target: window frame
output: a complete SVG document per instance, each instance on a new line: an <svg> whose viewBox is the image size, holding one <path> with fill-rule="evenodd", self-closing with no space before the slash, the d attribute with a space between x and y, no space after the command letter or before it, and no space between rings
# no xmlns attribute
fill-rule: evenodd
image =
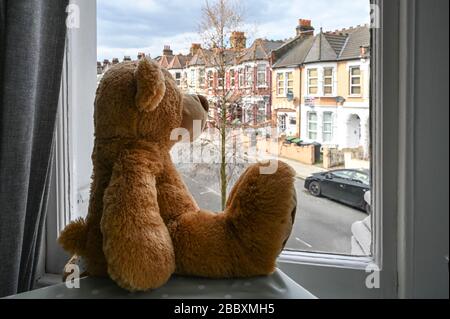
<svg viewBox="0 0 450 319"><path fill-rule="evenodd" d="M306 69L307 75L307 86L306 88L307 92L307 96L319 96L319 67L312 67ZM315 70L317 74L315 77L311 77L310 74L311 70L312 71ZM314 79L317 81L317 84L313 86L312 84L311 86L311 80ZM316 93L311 93L311 88L316 88Z"/></svg>
<svg viewBox="0 0 450 319"><path fill-rule="evenodd" d="M323 68L323 87L322 85L323 96L333 96L335 95L334 82L335 72L335 68L331 66L326 66L324 67ZM331 70L331 75L329 76L325 75L325 71L327 70ZM326 79L329 78L331 79L331 83L330 84L326 84ZM326 88L331 88L331 93L326 93Z"/></svg>
<svg viewBox="0 0 450 319"><path fill-rule="evenodd" d="M285 92L285 73L287 72L281 71L276 73L276 78L277 84L276 89L277 97L285 97L286 93ZM280 89L282 89L283 94L280 94ZM282 76L282 79L280 79L280 76ZM282 84L282 86L279 85Z"/></svg>
<svg viewBox="0 0 450 319"><path fill-rule="evenodd" d="M315 111L308 111L307 114L307 136L309 140L312 140L317 141L318 139L318 122L319 124L318 117L318 113ZM316 125L316 129L315 130L311 130L310 125L312 124L310 123L314 123ZM316 116L316 120L315 121L311 121L310 116L314 114ZM311 135L312 133L315 134L315 138L312 138Z"/></svg>
<svg viewBox="0 0 450 319"><path fill-rule="evenodd" d="M322 140L324 144L333 142L334 137L334 128L333 130L334 122L334 112L330 111L324 111L322 114ZM330 121L325 122L325 114L330 114ZM325 131L325 124L329 124L330 126L330 131ZM326 134L330 134L330 140L326 140L325 138Z"/></svg>
<svg viewBox="0 0 450 319"><path fill-rule="evenodd" d="M235 87L236 82L235 79L235 69L233 68L232 67L229 71L230 85L230 89L234 89Z"/></svg>
<svg viewBox="0 0 450 319"><path fill-rule="evenodd" d="M263 63L258 63L256 67L257 73L256 82L257 80L257 87L261 88L262 87L267 87L267 65ZM262 76L263 81L260 84L260 80ZM260 67L264 68L262 69L264 70L260 70Z"/></svg>
<svg viewBox="0 0 450 319"><path fill-rule="evenodd" d="M371 119L372 127L371 131L373 149L372 160L375 165L371 175L374 189L373 200L375 211L372 234L374 238L373 257L337 256L339 255L283 251L278 260L278 266L295 280L320 297L337 297L393 298L398 296L399 289L397 285L398 271L403 269L397 267L397 251L403 246L397 239L397 208L401 203L408 204L409 197L404 194L404 189L398 189L398 183L404 181L399 174L399 167L406 171L412 164L405 160L398 165L392 165L403 158L398 155L398 144L401 137L407 136L408 125L398 126L399 114L398 110L400 93L407 99L408 89L403 93L399 91L399 78L402 71L409 70L408 59L399 59L400 30L405 33L410 32L407 27L413 26L414 18L407 14L410 7L414 6L414 1L393 0L389 1L373 0L380 10L381 28L372 30L373 40L378 44L373 49L371 74L372 82L378 84L371 87L372 102ZM55 154L61 154L59 159L54 162L56 185L51 186L56 198L50 198L49 209L47 215L47 232L54 232L47 236L46 252L44 256L63 254L62 260L68 261L57 244L52 246L54 235L58 234L69 211L59 208L66 199L72 196L64 186L64 180L67 176L68 155L61 149L65 143L56 143ZM367 289L364 284L367 274L364 269L371 264L375 264L380 270L380 289ZM64 119L57 122L56 140L65 141L64 133L70 132L70 125L64 125ZM71 55L83 55L81 51L76 49L81 37L68 35L68 40L73 42ZM46 260L46 273L58 273L51 261ZM76 67L68 61L64 67L63 75ZM64 110L72 110L70 99L65 102L60 100ZM95 1L91 1L94 7L87 10L81 5L81 12L95 12ZM73 95L81 94L75 85ZM88 23L90 34L95 26ZM80 0L72 0L71 2L80 3ZM408 113L401 115L407 118ZM399 135L399 139L391 138ZM406 48L404 53L409 54Z"/></svg>
<svg viewBox="0 0 450 319"><path fill-rule="evenodd" d="M349 96L352 97L361 97L362 95L362 70L360 65L351 65L348 67L349 77ZM359 75L353 75L352 72L353 69L359 69ZM354 85L352 80L355 78L357 78L359 79L359 83L360 84ZM354 88L357 87L359 88L359 93L353 93L353 88Z"/></svg>

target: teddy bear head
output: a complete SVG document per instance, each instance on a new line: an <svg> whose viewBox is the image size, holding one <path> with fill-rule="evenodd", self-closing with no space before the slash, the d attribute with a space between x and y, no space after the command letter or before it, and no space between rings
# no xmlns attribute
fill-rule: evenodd
<svg viewBox="0 0 450 319"><path fill-rule="evenodd" d="M97 89L95 104L94 120L95 126L95 136L97 140L143 140L157 143L162 147L171 147L177 140L178 134L173 133L175 129L183 128L190 133L191 141L194 137L194 123L200 123L201 130L205 127L208 111L208 102L204 96L183 94L177 86L171 74L166 70L161 68L158 63L146 58L137 61L120 63L110 68L104 75Z"/></svg>

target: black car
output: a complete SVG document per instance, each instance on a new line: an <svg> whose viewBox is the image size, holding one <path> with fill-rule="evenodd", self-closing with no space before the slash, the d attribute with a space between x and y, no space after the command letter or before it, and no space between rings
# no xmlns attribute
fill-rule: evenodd
<svg viewBox="0 0 450 319"><path fill-rule="evenodd" d="M370 190L370 175L369 170L363 169L339 169L320 173L316 173L312 175L305 180L304 187L314 196L322 196L356 207L370 213L370 206L364 199L364 194Z"/></svg>

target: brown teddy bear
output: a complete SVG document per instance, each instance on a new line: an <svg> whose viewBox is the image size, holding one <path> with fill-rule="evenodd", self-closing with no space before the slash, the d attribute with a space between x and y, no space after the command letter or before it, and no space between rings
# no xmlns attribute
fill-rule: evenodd
<svg viewBox="0 0 450 319"><path fill-rule="evenodd" d="M125 62L112 67L103 77L96 93L94 121L95 125L95 143L92 156L93 172L89 209L87 219L79 219L69 224L60 235L59 242L65 250L82 257L86 262L88 274L94 276L109 276L124 288L132 291L156 288L164 284L173 273L218 278L266 275L274 271L276 258L283 248L290 234L296 210L296 198L294 184L294 171L282 162L277 162L278 168L274 174L260 174L261 163L250 166L241 176L230 193L224 212L214 213L200 209L186 187L171 160L169 152L175 141L170 138L172 130L183 127L191 131L195 119L206 122L208 103L204 97L182 94L171 75L152 60L142 59L137 62Z"/></svg>

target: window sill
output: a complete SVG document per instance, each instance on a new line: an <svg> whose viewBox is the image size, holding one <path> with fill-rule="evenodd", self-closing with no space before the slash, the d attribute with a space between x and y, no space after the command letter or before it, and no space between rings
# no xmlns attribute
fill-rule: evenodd
<svg viewBox="0 0 450 319"><path fill-rule="evenodd" d="M349 256L320 253L313 253L296 251L292 251L284 250L278 259L278 262L283 263L289 263L328 267L341 268L359 270L365 270L370 264L374 264L373 258L369 256Z"/></svg>

